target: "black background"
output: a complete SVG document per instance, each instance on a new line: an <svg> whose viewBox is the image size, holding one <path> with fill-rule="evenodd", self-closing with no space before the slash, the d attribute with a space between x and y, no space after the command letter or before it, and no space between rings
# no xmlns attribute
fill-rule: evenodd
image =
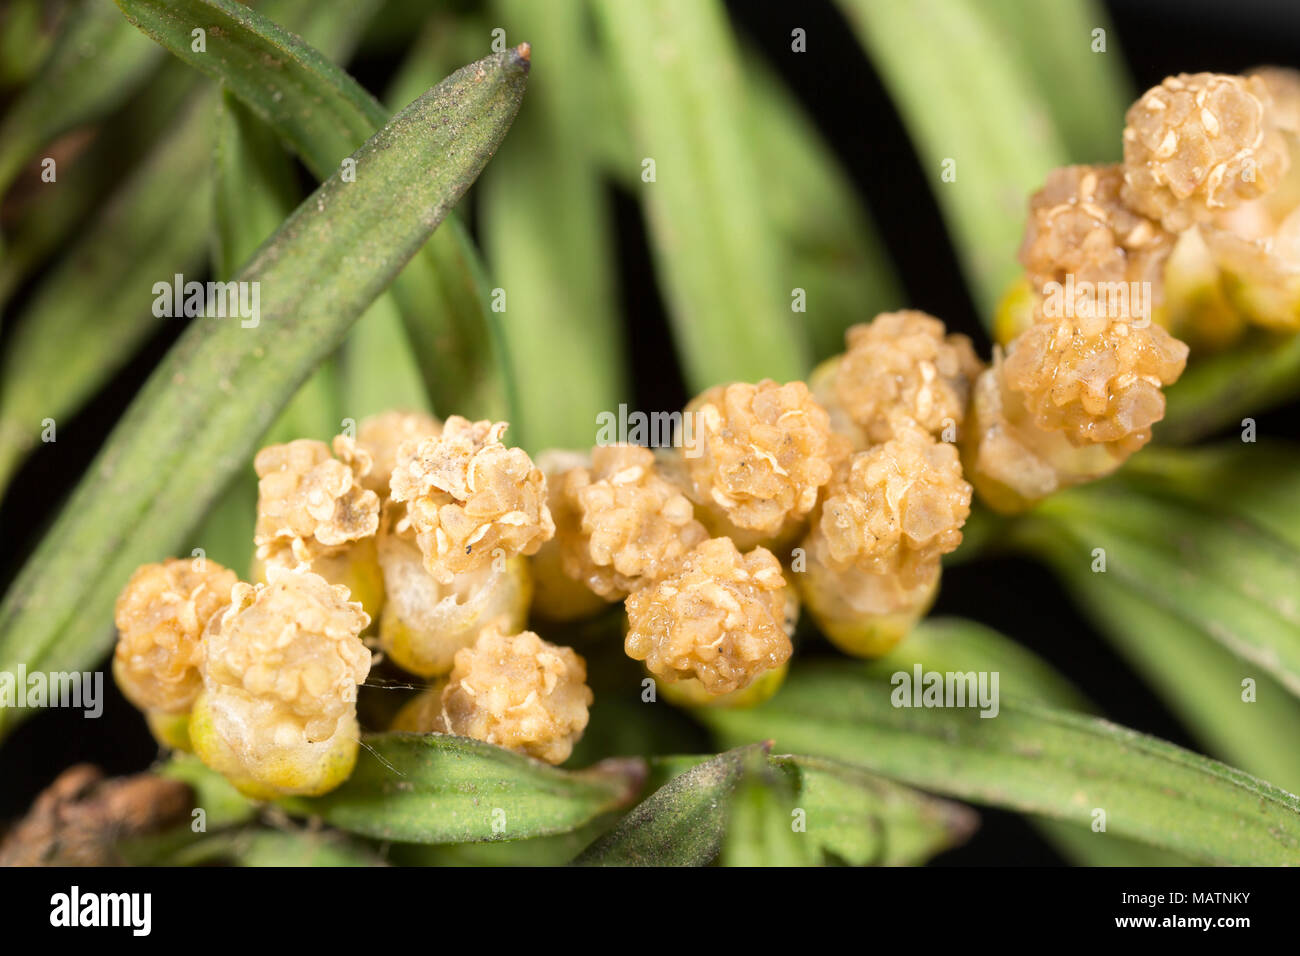
<svg viewBox="0 0 1300 956"><path fill-rule="evenodd" d="M956 257L914 152L885 92L846 24L829 2L765 2L733 0L727 4L734 22L778 69L833 146L868 207L896 265L907 298L897 306L925 309L972 337L986 356L990 347L962 282ZM1050 574L1036 564L1014 558L992 558L948 571L935 613L969 616L1016 638L1066 674L1115 721L1193 748L1182 728L1082 618ZM1152 86L1171 73L1201 71L1237 72L1266 62L1300 68L1300 2L1289 0L1113 0L1107 4L1114 28L1108 38L1111 54L1125 57L1137 91ZM0 509L4 546L0 561L0 589L5 588L135 392L182 327L172 322L66 429L61 423L59 443L41 445L16 478ZM49 711L20 726L0 750L0 822L20 814L37 792L73 761L93 761L112 773L139 771L157 755L141 719L106 679L107 703L103 719L86 722L70 711ZM638 408L681 408L688 396L674 366L666 321L656 287L639 210L630 196L615 192L623 304ZM1050 864L1062 862L1028 825L1014 814L982 809L983 826L969 844L937 861L950 864ZM1299 438L1294 405L1258 417L1260 437ZM380 89L393 64L361 60L351 68L370 89ZM813 56L790 53L790 29L804 27ZM6 321L0 345L13 324Z"/></svg>

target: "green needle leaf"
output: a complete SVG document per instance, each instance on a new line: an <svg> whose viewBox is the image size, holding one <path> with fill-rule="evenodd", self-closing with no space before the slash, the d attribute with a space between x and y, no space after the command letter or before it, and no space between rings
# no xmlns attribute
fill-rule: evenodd
<svg viewBox="0 0 1300 956"><path fill-rule="evenodd" d="M1238 657L1273 676L1294 695L1300 692L1300 551L1263 529L1196 504L1161 496L1136 494L1118 480L1065 492L1040 506L1036 513L1074 545L1073 563L1091 571L1098 547L1105 550L1105 578L1192 627L1197 628Z"/></svg>
<svg viewBox="0 0 1300 956"><path fill-rule="evenodd" d="M10 0L0 12L0 89L5 91L29 81L43 63L68 15L69 11L66 6L60 5L51 10L47 0Z"/></svg>
<svg viewBox="0 0 1300 956"><path fill-rule="evenodd" d="M667 757L654 759L655 777L666 782L575 861L579 865L706 865L720 855L724 865L806 865L823 860L823 855L856 865L913 865L964 841L976 828L975 814L965 807L928 796L845 764L807 756L768 756L769 744L754 744L712 757Z"/></svg>
<svg viewBox="0 0 1300 956"><path fill-rule="evenodd" d="M714 709L696 715L730 744L775 737L776 746L842 760L910 785L975 802L1089 824L1096 808L1107 813L1107 833L1170 849L1204 862L1271 865L1300 863L1300 801L1293 795L1235 769L1102 720L1003 698L996 718L982 718L974 708L896 708L891 701L894 686L855 661L809 662L793 670L783 689L768 703L749 711Z"/></svg>
<svg viewBox="0 0 1300 956"><path fill-rule="evenodd" d="M530 36L546 57L532 73L529 104L497 159L480 184L483 245L492 263L494 279L507 297L502 319L521 418L512 438L531 449L589 447L593 442L598 415L627 400L631 391L624 371L622 331L613 286L615 245L606 188L588 134L593 109L591 85L582 64L591 56L584 38L584 0L552 0L543 7L525 0L508 0L493 7L508 36Z"/></svg>
<svg viewBox="0 0 1300 956"><path fill-rule="evenodd" d="M136 94L116 110L85 128L86 144L58 162L57 179L26 192L15 191L7 198L5 248L0 261L0 306L5 305L28 277L74 241L74 233L83 229L114 190L166 139L198 85L199 77L179 63L167 62L151 75Z"/></svg>
<svg viewBox="0 0 1300 956"><path fill-rule="evenodd" d="M606 866L652 865L659 866L702 866L713 860L721 845L730 800L745 773L747 764L756 754L766 755L768 745L757 744L721 754L675 776L629 813L619 824L580 855L574 862L579 865Z"/></svg>
<svg viewBox="0 0 1300 956"><path fill-rule="evenodd" d="M366 737L357 769L341 787L321 797L280 801L290 813L317 816L342 830L382 840L430 844L517 840L567 832L632 802L644 781L645 765L635 758L609 760L582 771L562 770L489 744L464 738L434 734L385 733Z"/></svg>
<svg viewBox="0 0 1300 956"><path fill-rule="evenodd" d="M839 162L792 94L771 71L763 67L757 53L746 57L754 93L747 98L749 135L764 187L757 193L780 240L787 286L806 290L806 312L795 316L803 321L817 362L845 350L844 332L853 323L867 321L880 312L898 308L905 303L887 253Z"/></svg>
<svg viewBox="0 0 1300 956"><path fill-rule="evenodd" d="M16 326L13 339L0 362L0 490L30 450L39 442L45 418L61 427L133 353L159 323L151 311L153 283L170 280L175 273L188 274L203 261L211 220L210 186L206 173L210 149L211 98L194 100L157 151L138 167L52 272L41 282Z"/></svg>
<svg viewBox="0 0 1300 956"><path fill-rule="evenodd" d="M351 324L388 285L480 173L510 126L523 94L528 63L517 49L485 58L457 72L399 114L355 154L357 174L354 183L333 175L292 215L235 278L260 288L260 324L246 329L241 320L197 318L149 379L0 606L0 668L77 670L93 665L111 641L111 611L115 596L136 566L172 554L234 473L247 466L258 438L312 370L337 347ZM18 712L5 709L0 718L12 726Z"/></svg>
<svg viewBox="0 0 1300 956"><path fill-rule="evenodd" d="M1112 573L1116 559L1128 564L1125 547L1107 551L1107 572L1093 573L1092 547L1102 546L1094 529L1084 530L1082 515L1060 521L1051 507L1013 526L1018 540L1053 566L1083 609L1211 753L1294 792L1300 791L1300 750L1295 747L1294 728L1300 725L1300 701L1262 667L1248 662L1221 640L1236 619L1231 608L1212 615L1181 612L1182 604L1206 589L1200 578L1211 570L1201 563L1188 563L1182 553L1154 576ZM1170 507L1190 507L1243 540L1230 548L1255 550L1256 535L1268 537L1262 553L1276 555L1280 546L1292 555L1281 563L1300 564L1300 455L1290 448L1246 443L1194 450L1149 448L1133 459L1116 480L1114 493L1127 498L1134 523L1125 533L1147 540L1168 539L1172 528ZM1260 604L1286 602L1286 590L1267 595L1257 590L1267 577L1247 581L1248 599ZM1290 629L1280 620L1255 634L1291 642ZM1254 700L1243 700L1243 680L1254 680Z"/></svg>
<svg viewBox="0 0 1300 956"><path fill-rule="evenodd" d="M944 672L995 671L999 673L999 691L1019 700L1030 700L1063 709L1090 711L1092 706L1076 687L1039 657L1006 636L974 621L941 617L925 619L889 654L867 665L875 676L886 679L900 670L910 672L914 664L921 663L924 670Z"/></svg>
<svg viewBox="0 0 1300 956"><path fill-rule="evenodd" d="M129 840L119 844L117 848L127 864L135 866L194 866L295 867L364 867L386 865L371 847L333 831L271 829L259 826L246 826L195 835L188 826L157 835Z"/></svg>
<svg viewBox="0 0 1300 956"><path fill-rule="evenodd" d="M1157 441L1174 444L1188 444L1227 427L1240 427L1243 417L1260 413L1292 399L1300 390L1300 334L1285 336L1254 330L1243 341L1227 351L1193 358L1184 374L1166 390L1167 405L1165 418L1154 427Z"/></svg>
<svg viewBox="0 0 1300 956"><path fill-rule="evenodd" d="M899 671L912 672L918 662L924 670L943 673L998 672L1000 693L1018 700L1032 701L1056 708L1092 712L1095 708L1073 685L1041 659L1011 639L976 622L954 618L930 618L921 622L901 645L885 657L867 666L873 676L886 680ZM1097 840L1090 827L1033 815L1028 819L1057 849L1078 865L1101 866L1136 865L1191 865L1185 857L1112 835L1104 841Z"/></svg>
<svg viewBox="0 0 1300 956"><path fill-rule="evenodd" d="M218 121L218 144L214 154L215 223L217 236L216 273L223 281L233 277L243 263L250 259L291 213L300 199L290 157L283 151L273 133L240 100L224 89ZM319 366L296 393L261 440L262 444L282 443L301 438L329 441L339 430L343 412L336 361L332 356ZM241 539L245 548L251 547L251 531ZM350 338L366 319L364 315L348 334ZM254 515L251 511L240 524L241 530ZM244 469L242 477L249 479L252 467ZM368 313L383 303L382 296ZM235 567L247 567L246 560Z"/></svg>
<svg viewBox="0 0 1300 956"><path fill-rule="evenodd" d="M339 171L340 163L388 119L388 111L345 72L298 37L234 0L116 0L130 21L185 62L217 78L280 135L316 176L323 179ZM431 240L394 286L434 407L443 415L454 411L472 416L507 417L509 410L503 371L505 358L479 256L463 227L454 217ZM194 52L190 32L198 24L209 30L205 52Z"/></svg>
<svg viewBox="0 0 1300 956"><path fill-rule="evenodd" d="M393 296L381 296L367 311L350 332L340 359L341 399L346 416L358 421L365 417L393 409L431 412L432 408L401 312Z"/></svg>
<svg viewBox="0 0 1300 956"><path fill-rule="evenodd" d="M822 852L853 865L907 866L922 864L939 853L964 843L979 825L976 813L961 804L938 799L843 763L816 757L795 756L773 758L775 762L794 768L799 776L798 806L804 811L807 835ZM789 830L790 815L787 809L785 824Z"/></svg>
<svg viewBox="0 0 1300 956"><path fill-rule="evenodd" d="M223 90L216 116L216 134L212 160L214 173L215 237L214 270L221 279L228 279L270 237L298 203L300 198L292 164L269 129L228 90Z"/></svg>
<svg viewBox="0 0 1300 956"><path fill-rule="evenodd" d="M213 152L215 231L214 267L217 278L227 281L291 213L299 198L293 165L274 134L235 97L223 89L216 120L216 147ZM252 466L239 470L192 539L192 544L211 558L243 575L252 565L258 484ZM326 441L338 430L341 413L334 361L329 358L303 384L261 440L261 445L305 437Z"/></svg>
<svg viewBox="0 0 1300 956"><path fill-rule="evenodd" d="M387 858L391 864L405 866L514 866L543 867L564 866L612 825L616 812L611 812L568 832L520 840L495 840L491 842L445 844L394 844L388 847Z"/></svg>
<svg viewBox="0 0 1300 956"><path fill-rule="evenodd" d="M985 322L990 323L1000 296L1021 273L1017 260L1029 195L1040 187L1050 169L1066 164L1066 152L1047 106L1023 60L1007 51L1003 35L986 19L977 0L910 0L904 4L870 0L839 0L839 4L890 92L913 141L951 233L973 295Z"/></svg>
<svg viewBox="0 0 1300 956"><path fill-rule="evenodd" d="M1068 588L1128 662L1155 691L1207 752L1294 792L1300 791L1300 749L1295 746L1295 728L1300 727L1300 702L1267 673L1242 661L1196 626L1188 624L1123 585L1101 581L1089 571L1060 559L1052 562ZM1243 679L1254 681L1254 700L1243 700Z"/></svg>
<svg viewBox="0 0 1300 956"><path fill-rule="evenodd" d="M237 791L222 775L203 764L198 758L188 754L177 754L154 771L157 775L187 783L194 791L194 806L204 810L204 823L210 831L245 823L252 820L256 814L256 805Z"/></svg>
<svg viewBox="0 0 1300 956"><path fill-rule="evenodd" d="M1148 494L1169 496L1189 503L1211 507L1215 512L1240 519L1280 539L1300 552L1300 448L1293 444L1228 442L1223 444L1195 449L1148 448L1127 463L1121 476L1124 482Z"/></svg>
<svg viewBox="0 0 1300 956"><path fill-rule="evenodd" d="M814 865L820 859L807 837L807 831L797 832L795 827L806 820L807 809L798 805L799 776L792 765L769 761L764 751L748 753L744 775L729 801L724 820L725 831L719 861L721 865L733 867L778 866L786 867Z"/></svg>
<svg viewBox="0 0 1300 956"><path fill-rule="evenodd" d="M0 194L4 193L16 175L35 152L61 134L105 114L124 101L161 58L160 50L140 38L106 2L90 2L82 4L68 20L68 24L41 70L7 112L0 127Z"/></svg>
<svg viewBox="0 0 1300 956"><path fill-rule="evenodd" d="M210 95L190 96L200 77L177 62L168 62L132 102L104 120L96 140L77 162L61 165L57 182L44 185L0 266L0 300L83 216L89 218L102 190L125 178L91 226L36 290L0 368L0 490L41 435L43 418L54 418L60 427L94 394L161 322L139 291L178 273L190 275L199 265L212 220L209 179L204 173L212 140ZM346 53L361 25L357 18L372 2L313 10L310 0L267 0L261 8L304 30L332 54ZM279 225L283 215L273 221L227 217L227 222L254 235L245 257ZM95 0L96 15L103 9L132 37L136 34L117 12ZM219 264L218 275L229 277L244 260ZM296 205L296 195L284 209L285 214Z"/></svg>
<svg viewBox="0 0 1300 956"><path fill-rule="evenodd" d="M297 868L302 867L369 867L386 865L373 849L357 841L341 838L337 833L305 831L290 832L257 827L251 827L212 835L178 852L166 861L167 865L234 865L245 867Z"/></svg>
<svg viewBox="0 0 1300 956"><path fill-rule="evenodd" d="M301 157L314 174L323 179L337 171L338 164L387 119L387 112L360 86L321 52L261 13L232 0L115 0L128 21L184 62L223 83L240 100L272 127ZM205 49L196 51L191 31L200 28L206 30Z"/></svg>
<svg viewBox="0 0 1300 956"><path fill-rule="evenodd" d="M646 213L655 258L688 386L697 391L719 383L767 378L785 381L807 375L811 354L796 313L791 312L792 289L783 287L780 248L755 198L763 188L759 163L745 130L746 109L742 67L721 4L712 0L648 0L636 3L596 0L594 8L609 50L608 59L631 113L636 153L622 157L624 166L639 173L634 187ZM654 163L654 181L646 181L649 161Z"/></svg>
<svg viewBox="0 0 1300 956"><path fill-rule="evenodd" d="M1003 58L1020 62L1031 75L1036 91L1045 101L1072 163L1118 162L1122 154L1122 132L1125 114L1135 96L1128 79L1124 56L1104 5L1096 0L979 0L977 7L997 33L1014 48L1004 50Z"/></svg>

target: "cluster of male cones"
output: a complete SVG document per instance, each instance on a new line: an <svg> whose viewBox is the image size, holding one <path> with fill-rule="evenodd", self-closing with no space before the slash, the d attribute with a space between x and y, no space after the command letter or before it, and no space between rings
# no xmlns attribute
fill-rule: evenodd
<svg viewBox="0 0 1300 956"><path fill-rule="evenodd" d="M699 440L656 450L623 443L531 456L504 442L506 423L392 411L370 418L331 443L302 439L261 449L253 463L260 480L252 584L209 560L171 560L139 568L117 601L116 679L164 745L191 750L248 794L259 798L327 792L349 777L359 748L357 693L377 652L427 685L396 714L393 729L466 735L556 764L566 760L587 725L591 694L582 657L527 630L531 617L570 622L622 602L625 652L643 665L666 699L684 706L752 706L776 692L792 654L791 634L802 606L837 648L870 657L891 649L927 610L938 587L942 557L960 544L974 489L996 511L1023 511L1059 489L1107 475L1147 442L1190 350L1226 347L1250 323L1288 332L1300 328L1300 78L1272 68L1247 76L1181 75L1145 93L1127 114L1123 164L1060 168L1032 199L1022 255L1026 278L1000 311L1000 345L987 365L937 318L915 311L887 313L847 331L845 352L818 366L807 382L729 383L701 393L685 408ZM1116 287L1150 289L1150 296L1097 294Z"/></svg>

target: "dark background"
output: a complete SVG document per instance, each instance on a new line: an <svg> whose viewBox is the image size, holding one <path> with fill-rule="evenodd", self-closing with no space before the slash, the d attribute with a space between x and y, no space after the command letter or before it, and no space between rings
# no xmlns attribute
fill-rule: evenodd
<svg viewBox="0 0 1300 956"><path fill-rule="evenodd" d="M923 309L944 318L951 329L969 334L986 357L990 346L961 280L958 263L918 161L888 97L848 27L829 2L729 0L733 21L779 70L832 145L863 197L898 269L907 298L897 306ZM1051 575L1035 563L1013 558L989 558L948 571L934 613L976 618L1023 643L1067 675L1115 721L1195 749L1182 728L1084 620ZM1125 57L1137 92L1176 72L1235 72L1266 63L1300 67L1300 0L1110 0L1109 54ZM172 323L65 429L61 423L59 443L42 445L18 475L0 507L0 591L5 588L141 383L181 329ZM68 711L49 711L22 724L0 750L0 823L22 813L36 793L72 762L93 761L112 773L136 772L149 764L158 752L141 719L106 677L106 709L102 719L88 722ZM689 396L675 370L666 320L655 284L639 209L632 197L615 191L623 303L638 408L680 408ZM981 808L982 827L969 844L940 858L946 864L1060 864L1060 859L1018 815ZM1258 416L1260 436L1300 438L1295 405ZM380 89L393 64L362 59L351 68L370 89ZM818 56L796 56L789 51L790 29L803 26ZM0 347L13 324L6 321Z"/></svg>

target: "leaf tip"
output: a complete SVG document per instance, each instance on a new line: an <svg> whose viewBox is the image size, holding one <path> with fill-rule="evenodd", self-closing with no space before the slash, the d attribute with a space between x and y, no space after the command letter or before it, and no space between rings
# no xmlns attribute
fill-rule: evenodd
<svg viewBox="0 0 1300 956"><path fill-rule="evenodd" d="M531 44L527 42L522 42L515 48L514 52L522 63L526 72L529 68L531 63Z"/></svg>
<svg viewBox="0 0 1300 956"><path fill-rule="evenodd" d="M630 805L636 801L649 776L649 768L645 760L639 757L614 757L604 759L591 767L588 772L598 777L612 781L616 787L618 795L615 800L615 805L621 807Z"/></svg>

